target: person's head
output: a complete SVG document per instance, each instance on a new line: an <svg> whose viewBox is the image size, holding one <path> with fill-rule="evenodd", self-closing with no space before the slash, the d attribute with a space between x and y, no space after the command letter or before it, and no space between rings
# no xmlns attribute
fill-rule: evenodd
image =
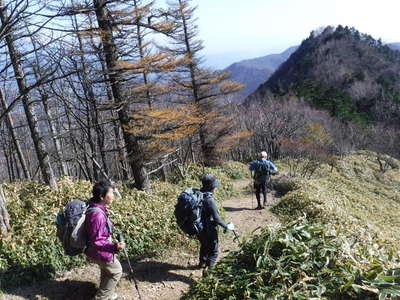
<svg viewBox="0 0 400 300"><path fill-rule="evenodd" d="M212 191L217 187L219 186L220 182L214 175L210 174L207 174L202 177L202 190L208 191Z"/></svg>
<svg viewBox="0 0 400 300"><path fill-rule="evenodd" d="M260 158L262 158L267 159L268 155L266 151L262 151L260 154Z"/></svg>
<svg viewBox="0 0 400 300"><path fill-rule="evenodd" d="M114 186L108 181L103 180L94 184L93 188L92 189L92 198L91 200L96 203L101 203L105 205L108 205L112 203L114 196Z"/></svg>

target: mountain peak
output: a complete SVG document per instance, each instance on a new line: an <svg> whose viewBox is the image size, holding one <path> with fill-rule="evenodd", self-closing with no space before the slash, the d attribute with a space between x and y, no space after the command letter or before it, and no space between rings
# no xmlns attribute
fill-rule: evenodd
<svg viewBox="0 0 400 300"><path fill-rule="evenodd" d="M230 79L244 84L246 85L246 88L241 91L240 96L245 97L256 90L259 85L267 80L272 73L296 50L298 46L294 46L287 49L279 54L272 54L260 57L249 59L242 60L238 62L232 64L224 70L231 73Z"/></svg>
<svg viewBox="0 0 400 300"><path fill-rule="evenodd" d="M399 105L391 105L400 101L400 52L392 50L389 46L384 45L381 40L375 40L370 35L361 33L354 28L344 27L340 25L335 28L327 27L320 31L311 33L309 37L303 41L299 48L277 70L268 80L257 89L256 95L263 95L268 91L278 94L294 93L310 102L314 106L329 110L331 114L343 119L354 119L366 122L377 120L394 120L399 117L400 112L395 109Z"/></svg>

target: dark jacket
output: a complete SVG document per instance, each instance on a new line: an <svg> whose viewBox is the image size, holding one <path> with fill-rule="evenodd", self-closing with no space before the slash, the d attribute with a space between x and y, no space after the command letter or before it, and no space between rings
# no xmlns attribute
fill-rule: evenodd
<svg viewBox="0 0 400 300"><path fill-rule="evenodd" d="M218 224L219 225L224 228L226 229L227 225L226 224L221 218L218 212L218 208L217 207L216 202L213 197L213 193L212 192L204 191L202 189L203 195L203 216L204 224L206 229L216 228Z"/></svg>

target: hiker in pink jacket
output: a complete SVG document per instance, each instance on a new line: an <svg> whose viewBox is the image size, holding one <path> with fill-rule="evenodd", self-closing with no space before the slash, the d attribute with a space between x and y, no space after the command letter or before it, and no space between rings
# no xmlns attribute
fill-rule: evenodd
<svg viewBox="0 0 400 300"><path fill-rule="evenodd" d="M99 288L95 297L96 300L114 300L119 298L115 292L115 288L122 275L122 268L120 263L115 254L126 247L124 243L114 243L111 238L112 234L112 224L108 217L107 207L110 206L114 198L114 188L108 181L98 181L93 187L92 192L93 196L90 201L85 223L86 231L88 235L89 244L85 252L89 260L99 265L101 273Z"/></svg>

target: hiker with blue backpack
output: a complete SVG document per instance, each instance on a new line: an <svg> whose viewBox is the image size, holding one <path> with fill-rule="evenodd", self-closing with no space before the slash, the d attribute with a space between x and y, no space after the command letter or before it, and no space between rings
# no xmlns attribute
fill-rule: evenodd
<svg viewBox="0 0 400 300"><path fill-rule="evenodd" d="M207 275L208 271L216 262L218 255L218 225L222 227L226 230L234 231L235 227L233 223L225 223L221 218L218 212L216 202L213 196L214 190L219 186L220 182L213 174L207 174L202 177L202 187L200 190L196 189L187 189L178 196L178 202L175 208L175 214L179 227L187 234L197 237L200 242L199 267L203 269L203 276Z"/></svg>
<svg viewBox="0 0 400 300"><path fill-rule="evenodd" d="M270 175L277 174L278 170L276 166L270 161L266 158L268 157L267 152L262 151L259 158L251 162L249 168L250 172L255 172L252 176L254 181L253 185L254 187L257 201L257 205L256 209L261 209L267 205L267 184L270 178ZM260 193L264 194L263 195L263 207L261 204L261 198Z"/></svg>
<svg viewBox="0 0 400 300"><path fill-rule="evenodd" d="M114 300L119 298L115 292L115 288L122 275L122 268L120 263L116 256L117 253L125 248L124 242L112 242L112 224L110 220L107 208L112 204L114 197L114 187L108 181L99 181L93 186L92 193L93 196L90 201L86 214L85 228L87 233L88 246L84 251L89 260L99 266L101 272L99 288L95 297L96 300Z"/></svg>

